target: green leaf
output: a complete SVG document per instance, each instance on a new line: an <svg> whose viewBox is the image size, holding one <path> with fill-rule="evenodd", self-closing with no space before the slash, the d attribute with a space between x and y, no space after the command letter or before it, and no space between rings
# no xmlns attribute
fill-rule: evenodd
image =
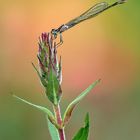
<svg viewBox="0 0 140 140"><path fill-rule="evenodd" d="M92 90L100 81L101 80L98 80L96 81L92 84L85 90L75 99L69 104L64 114L63 119L63 124L65 127L65 125L69 120L72 114L72 112L77 104Z"/></svg>
<svg viewBox="0 0 140 140"><path fill-rule="evenodd" d="M50 133L50 135L52 139L53 140L60 140L59 137L59 136L58 132L56 128L50 121L47 116L46 116L48 124L48 128Z"/></svg>
<svg viewBox="0 0 140 140"><path fill-rule="evenodd" d="M50 70L48 73L47 78L47 82L45 78L41 77L40 73L39 72L33 63L32 64L32 65L37 73L43 86L44 86L46 90L46 94L49 100L55 105L57 105L59 103L61 96L62 92L61 87L54 71L51 69Z"/></svg>
<svg viewBox="0 0 140 140"><path fill-rule="evenodd" d="M72 140L87 140L88 139L89 131L89 114L87 113L85 120L85 126L80 129L77 133Z"/></svg>
<svg viewBox="0 0 140 140"><path fill-rule="evenodd" d="M53 114L50 110L45 107L40 106L32 103L21 98L13 94L12 96L21 101L35 108L36 108L41 111L45 113L49 118L51 122L55 125L56 125L56 121L54 116L53 115Z"/></svg>
<svg viewBox="0 0 140 140"><path fill-rule="evenodd" d="M60 85L58 80L53 70L51 69L48 75L48 81L46 89L46 93L50 101L55 105L57 105L58 104L62 93Z"/></svg>
<svg viewBox="0 0 140 140"><path fill-rule="evenodd" d="M37 73L37 74L39 77L41 82L44 87L47 87L47 83L45 79L42 77L41 76L39 72L33 62L32 64L33 68L34 68Z"/></svg>

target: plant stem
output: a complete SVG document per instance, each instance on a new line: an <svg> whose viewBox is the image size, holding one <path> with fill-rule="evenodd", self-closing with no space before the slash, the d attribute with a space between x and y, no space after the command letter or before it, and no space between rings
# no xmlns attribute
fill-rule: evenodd
<svg viewBox="0 0 140 140"><path fill-rule="evenodd" d="M62 124L62 120L61 116L60 105L58 104L57 106L53 106L56 119L57 119L57 123L61 126ZM65 133L64 128L60 128L62 129L58 129L59 136L60 140L66 140L65 135Z"/></svg>

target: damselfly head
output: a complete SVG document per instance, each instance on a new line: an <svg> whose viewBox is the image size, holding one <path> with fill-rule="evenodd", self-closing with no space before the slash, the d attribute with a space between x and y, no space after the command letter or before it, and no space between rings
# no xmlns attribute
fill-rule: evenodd
<svg viewBox="0 0 140 140"><path fill-rule="evenodd" d="M51 34L55 37L53 38L57 38L58 32L56 29L52 29L51 32Z"/></svg>

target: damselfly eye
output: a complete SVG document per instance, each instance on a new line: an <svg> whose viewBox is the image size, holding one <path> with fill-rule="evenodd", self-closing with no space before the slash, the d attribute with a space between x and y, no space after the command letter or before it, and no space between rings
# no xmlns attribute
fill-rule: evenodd
<svg viewBox="0 0 140 140"><path fill-rule="evenodd" d="M54 37L55 38L56 38L58 33L56 29L52 29L51 32Z"/></svg>

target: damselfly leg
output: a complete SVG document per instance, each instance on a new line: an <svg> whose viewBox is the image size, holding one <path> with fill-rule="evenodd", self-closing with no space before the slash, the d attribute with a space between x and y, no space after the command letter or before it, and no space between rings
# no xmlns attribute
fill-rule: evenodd
<svg viewBox="0 0 140 140"><path fill-rule="evenodd" d="M63 38L61 32L59 35L59 40L60 38L59 43L56 44L56 47L58 47L62 45L63 43Z"/></svg>

